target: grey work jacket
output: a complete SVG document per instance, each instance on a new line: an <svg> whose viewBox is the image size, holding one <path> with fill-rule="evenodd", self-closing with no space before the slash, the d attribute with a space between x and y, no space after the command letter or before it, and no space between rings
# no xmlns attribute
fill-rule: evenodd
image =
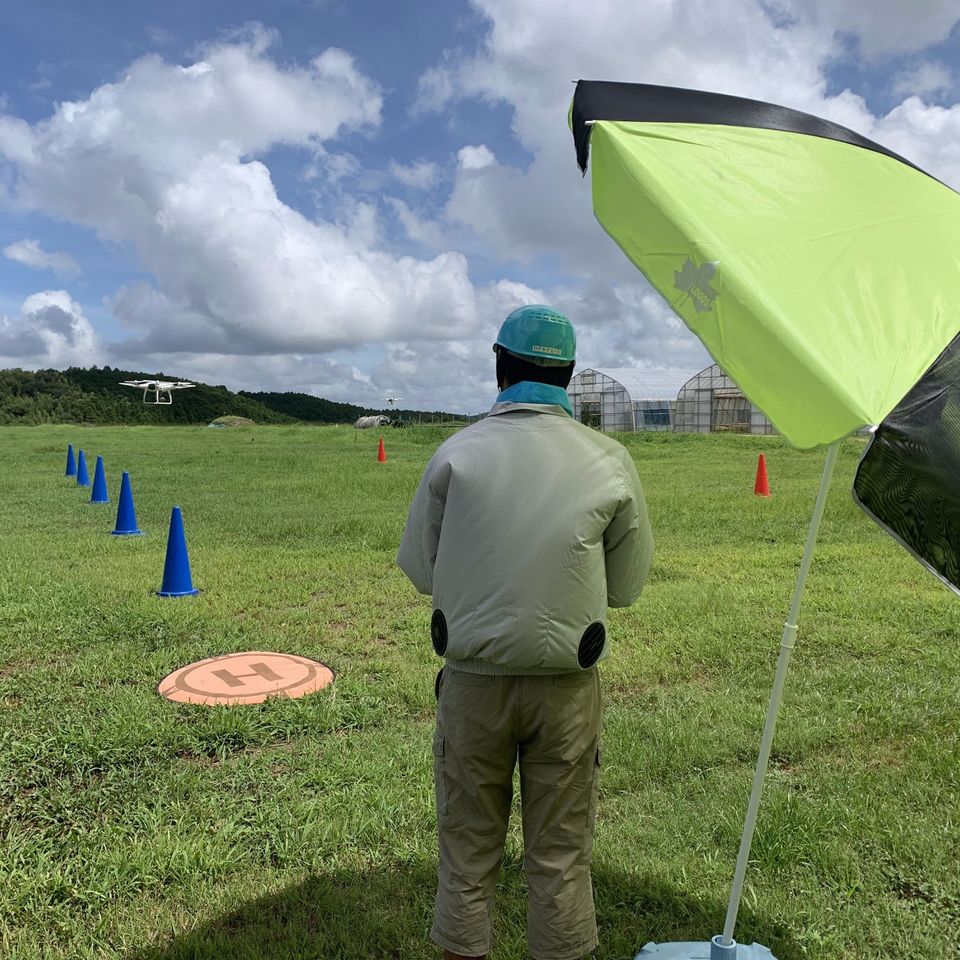
<svg viewBox="0 0 960 960"><path fill-rule="evenodd" d="M620 443L571 419L560 405L497 402L488 417L458 432L441 445L427 466L411 506L396 560L419 592L433 596L432 638L435 648L454 669L493 674L545 674L589 668L608 655L606 608L630 606L639 596L649 568L653 543L640 481L631 457Z"/></svg>

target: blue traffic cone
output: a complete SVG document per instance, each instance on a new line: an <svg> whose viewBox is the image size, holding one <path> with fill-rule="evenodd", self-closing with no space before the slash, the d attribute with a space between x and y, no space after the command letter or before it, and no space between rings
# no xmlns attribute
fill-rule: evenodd
<svg viewBox="0 0 960 960"><path fill-rule="evenodd" d="M92 503L109 503L109 499L105 474L102 456L98 456L96 461L94 481L90 501Z"/></svg>
<svg viewBox="0 0 960 960"><path fill-rule="evenodd" d="M115 528L111 534L115 536L142 535L142 531L138 528L128 471L123 471Z"/></svg>
<svg viewBox="0 0 960 960"><path fill-rule="evenodd" d="M72 444L68 444L66 464L65 476L75 476L77 472L77 468L74 455Z"/></svg>
<svg viewBox="0 0 960 960"><path fill-rule="evenodd" d="M157 592L157 596L166 597L189 596L198 594L200 590L193 588L187 551L181 510L179 506L174 506L172 510L161 590Z"/></svg>
<svg viewBox="0 0 960 960"><path fill-rule="evenodd" d="M77 485L84 487L90 486L90 481L84 452L81 448L78 452L77 471Z"/></svg>

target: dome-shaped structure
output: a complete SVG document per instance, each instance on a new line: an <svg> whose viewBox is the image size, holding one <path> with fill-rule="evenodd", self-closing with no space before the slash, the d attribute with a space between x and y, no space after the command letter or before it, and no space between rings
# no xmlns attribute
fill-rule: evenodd
<svg viewBox="0 0 960 960"><path fill-rule="evenodd" d="M629 432L647 430L672 431L677 394L682 385L690 380L691 371L663 370L651 370L640 368L587 368L574 376L567 389L571 402L575 420L606 432Z"/></svg>
<svg viewBox="0 0 960 960"><path fill-rule="evenodd" d="M776 430L766 416L746 398L737 384L715 363L698 373L683 385L677 395L674 423L674 430L678 432L736 432L756 434L775 434Z"/></svg>

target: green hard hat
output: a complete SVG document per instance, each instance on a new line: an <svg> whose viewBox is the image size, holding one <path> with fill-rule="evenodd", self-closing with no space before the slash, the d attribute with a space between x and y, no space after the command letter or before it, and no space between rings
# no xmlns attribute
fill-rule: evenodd
<svg viewBox="0 0 960 960"><path fill-rule="evenodd" d="M517 308L508 315L502 324L494 346L494 351L499 346L511 353L528 359L542 365L567 365L575 360L576 338L573 326L565 315L546 305L532 304Z"/></svg>

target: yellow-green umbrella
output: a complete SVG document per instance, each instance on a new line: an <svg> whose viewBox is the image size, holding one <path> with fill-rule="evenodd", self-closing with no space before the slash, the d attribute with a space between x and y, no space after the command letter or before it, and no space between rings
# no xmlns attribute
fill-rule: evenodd
<svg viewBox="0 0 960 960"><path fill-rule="evenodd" d="M772 957L766 947L736 945L733 932L778 709L797 628L801 599L836 454L836 441L867 425L876 428L853 485L857 502L951 588L960 592L960 195L895 153L839 125L778 105L699 91L639 84L579 81L569 115L581 171L591 164L594 213L603 227L744 392L790 442L802 448L830 445L783 640L723 933L707 944L648 944L639 956L685 958Z"/></svg>
<svg viewBox="0 0 960 960"><path fill-rule="evenodd" d="M594 211L600 223L757 407L799 448L829 444L865 426L879 427L854 485L862 507L952 588L960 590L960 377L960 195L900 156L843 127L785 107L706 92L638 84L579 81L569 117L582 170L591 162Z"/></svg>

